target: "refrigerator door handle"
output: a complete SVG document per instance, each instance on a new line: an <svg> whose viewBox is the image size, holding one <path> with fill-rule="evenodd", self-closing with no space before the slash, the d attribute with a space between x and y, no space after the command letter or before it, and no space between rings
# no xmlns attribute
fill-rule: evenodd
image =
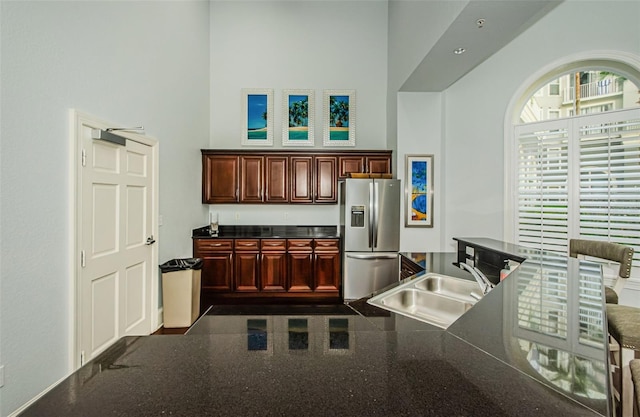
<svg viewBox="0 0 640 417"><path fill-rule="evenodd" d="M369 214L368 218L369 226L368 230L369 244L370 249L374 247L374 214L375 210L374 203L374 185L372 181L369 184Z"/></svg>
<svg viewBox="0 0 640 417"><path fill-rule="evenodd" d="M377 254L373 255L369 254L353 254L347 253L346 256L347 258L358 259L364 259L368 260L373 259L394 259L398 257L398 255L396 254Z"/></svg>
<svg viewBox="0 0 640 417"><path fill-rule="evenodd" d="M377 181L373 181L373 240L373 248L377 248L378 242L378 226L379 218L378 214L379 210L379 196L378 198L379 190L379 185Z"/></svg>

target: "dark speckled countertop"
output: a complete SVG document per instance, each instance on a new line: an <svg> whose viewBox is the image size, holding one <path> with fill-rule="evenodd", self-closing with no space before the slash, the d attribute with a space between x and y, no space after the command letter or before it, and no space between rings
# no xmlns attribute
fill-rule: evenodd
<svg viewBox="0 0 640 417"><path fill-rule="evenodd" d="M219 233L218 237L211 237L209 230L209 225L192 230L192 237L196 239L235 238L338 238L337 226L306 226L302 225L298 226L288 225L257 226L247 225L232 225L224 226L219 226Z"/></svg>
<svg viewBox="0 0 640 417"><path fill-rule="evenodd" d="M324 416L525 416L609 416L608 383L602 309L601 275L585 262L535 251L512 274L446 330L368 305L364 299L346 305L324 306L214 306L184 335L161 335L126 338L67 378L20 415L25 416ZM454 266L455 253L413 253L405 255L424 267L427 272L437 272L471 279L470 275Z"/></svg>

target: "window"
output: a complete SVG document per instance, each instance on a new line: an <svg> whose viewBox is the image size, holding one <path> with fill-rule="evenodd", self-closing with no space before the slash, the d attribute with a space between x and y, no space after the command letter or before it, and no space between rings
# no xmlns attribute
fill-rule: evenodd
<svg viewBox="0 0 640 417"><path fill-rule="evenodd" d="M632 81L621 75L608 71L583 71L567 73L549 82L530 96L520 115L520 123L526 123L551 119L557 114L571 116L589 114L627 108L637 107L640 102L640 90ZM547 108L546 112L539 111Z"/></svg>
<svg viewBox="0 0 640 417"><path fill-rule="evenodd" d="M517 144L517 203L516 240L522 245L566 254L568 250L568 238L575 237L616 242L635 247L634 266L640 266L640 107L623 111L589 114L573 118L523 124L515 127L515 136Z"/></svg>

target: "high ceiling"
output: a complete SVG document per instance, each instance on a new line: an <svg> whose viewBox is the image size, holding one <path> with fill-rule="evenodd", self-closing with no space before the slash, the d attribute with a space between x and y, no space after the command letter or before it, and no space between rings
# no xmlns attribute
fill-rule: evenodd
<svg viewBox="0 0 640 417"><path fill-rule="evenodd" d="M444 33L401 87L399 91L422 92L439 92L444 90L503 47L563 1L561 0L471 0ZM458 54L453 52L462 47L465 52Z"/></svg>

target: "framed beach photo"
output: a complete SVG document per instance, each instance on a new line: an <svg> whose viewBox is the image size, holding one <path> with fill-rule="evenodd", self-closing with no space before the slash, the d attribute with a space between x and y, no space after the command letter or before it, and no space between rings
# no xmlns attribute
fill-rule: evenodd
<svg viewBox="0 0 640 417"><path fill-rule="evenodd" d="M323 105L324 123L323 146L355 146L356 112L356 95L355 90L325 90L323 94Z"/></svg>
<svg viewBox="0 0 640 417"><path fill-rule="evenodd" d="M314 146L314 132L315 96L313 90L303 90L285 89L283 92L282 127L282 142L283 146Z"/></svg>
<svg viewBox="0 0 640 417"><path fill-rule="evenodd" d="M242 124L241 128L242 136L242 145L273 146L273 89L242 89Z"/></svg>
<svg viewBox="0 0 640 417"><path fill-rule="evenodd" d="M406 155L405 166L406 171L405 182L405 227L433 227L433 190L434 180L433 155Z"/></svg>

